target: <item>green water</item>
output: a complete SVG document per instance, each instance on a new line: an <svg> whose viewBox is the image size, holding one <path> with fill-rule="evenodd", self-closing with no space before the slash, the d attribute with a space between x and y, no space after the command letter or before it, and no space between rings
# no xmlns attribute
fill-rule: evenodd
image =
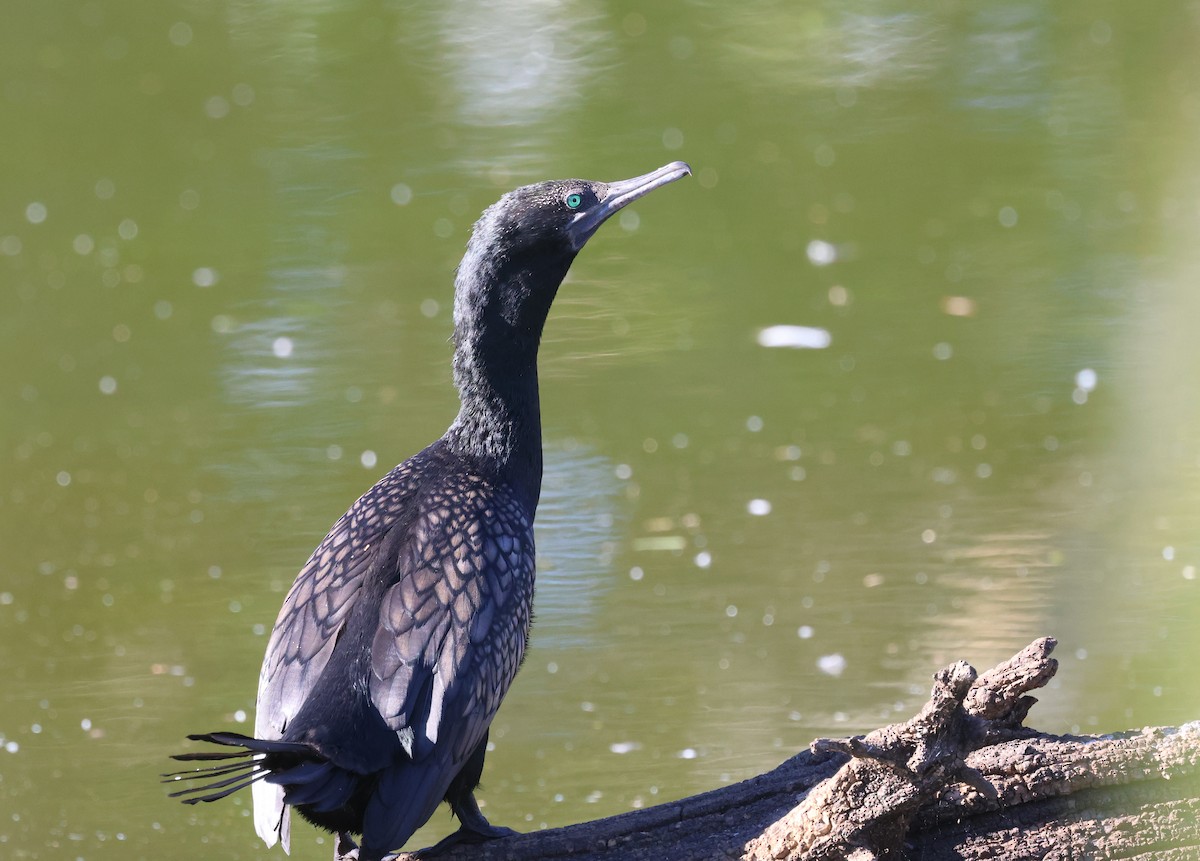
<svg viewBox="0 0 1200 861"><path fill-rule="evenodd" d="M541 362L548 471L539 522L539 614L527 663L496 721L482 796L492 821L522 829L565 824L697 792L768 769L819 735L847 735L907 716L923 702L933 670L960 657L985 667L1045 633L1060 637L1061 672L1030 720L1048 731L1103 732L1200 718L1195 662L1200 640L1200 12L1195 4L1037 3L536 3L130 2L13 3L0 37L0 595L0 856L17 859L268 858L248 819L248 798L194 810L168 801L154 779L187 732L250 726L258 664L284 589L333 520L384 471L440 434L457 409L449 378L451 277L475 215L507 188L546 177L625 178L681 157L696 175L648 198L601 232L579 258L548 322ZM771 326L809 326L818 348L762 347ZM327 857L331 844L306 828L293 841L297 858ZM413 842L432 840L454 827L443 811Z"/></svg>

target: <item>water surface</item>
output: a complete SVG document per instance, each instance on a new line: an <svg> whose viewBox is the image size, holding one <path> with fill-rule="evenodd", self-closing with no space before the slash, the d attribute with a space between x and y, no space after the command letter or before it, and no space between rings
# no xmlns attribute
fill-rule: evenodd
<svg viewBox="0 0 1200 861"><path fill-rule="evenodd" d="M568 823L699 792L768 769L819 735L847 735L907 716L923 703L933 670L959 657L987 667L1045 633L1059 637L1062 669L1030 720L1047 731L1103 732L1196 719L1200 544L1200 290L1200 23L1195 10L1040 3L688 3L669 10L617 3L159 3L63 2L14 8L0 36L0 98L6 120L0 176L0 662L8 674L0 694L0 854L11 858L268 857L247 819L249 798L193 810L167 801L153 779L187 732L250 725L258 663L284 590L331 522L384 471L440 434L457 409L448 374L452 274L477 213L511 186L548 177L623 178L683 157L696 175L626 210L580 256L548 322L541 363L548 470L539 524L538 620L526 666L496 721L482 797L493 820L525 830ZM298 857L326 857L330 842L304 829L295 838ZM431 841L454 827L443 811L415 841Z"/></svg>

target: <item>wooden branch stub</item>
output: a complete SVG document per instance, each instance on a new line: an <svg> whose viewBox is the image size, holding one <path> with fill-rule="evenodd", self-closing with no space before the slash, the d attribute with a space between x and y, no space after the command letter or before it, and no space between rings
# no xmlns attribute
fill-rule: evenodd
<svg viewBox="0 0 1200 861"><path fill-rule="evenodd" d="M967 696L964 705L968 712L992 722L991 731L1014 730L1020 728L1031 707L1037 702L1036 698L1023 696L1029 691L1044 687L1058 670L1058 662L1050 656L1058 642L1053 638L1044 637L1035 641L1008 660L983 674Z"/></svg>
<svg viewBox="0 0 1200 861"><path fill-rule="evenodd" d="M1049 657L1056 643L1052 638L1042 638L978 679L974 669L961 660L936 673L931 698L914 718L849 740L817 740L812 751L836 750L850 755L853 759L828 781L816 788L796 807L746 847L746 858L756 861L847 859L854 853L866 853L864 857L883 858L899 850L918 811L951 786L966 784L982 797L995 799L997 792L979 770L966 762L967 755L998 735L1012 735L1035 700L1024 693L1045 685L1054 674L1058 663Z"/></svg>
<svg viewBox="0 0 1200 861"><path fill-rule="evenodd" d="M1068 859L1175 861L1200 858L1200 723L1101 737L1060 737L1041 734L1021 726L1037 689L1055 675L1054 639L1043 638L979 677L965 662L954 663L936 674L932 697L912 720L850 739L819 741L766 774L696 796L603 819L455 849L439 857L439 861L759 861L846 859L850 861L914 857L926 861ZM401 854L396 861L415 861L417 855Z"/></svg>

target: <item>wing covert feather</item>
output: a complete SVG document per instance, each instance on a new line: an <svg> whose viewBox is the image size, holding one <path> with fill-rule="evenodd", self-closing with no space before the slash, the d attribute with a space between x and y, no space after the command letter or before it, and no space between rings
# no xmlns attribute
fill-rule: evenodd
<svg viewBox="0 0 1200 861"><path fill-rule="evenodd" d="M382 717L395 731L412 735L411 755L418 761L440 747L455 764L463 762L483 738L522 661L530 619L534 574L534 547L530 516L509 494L484 485L476 476L465 476L457 486L444 488L413 525L402 578L388 590L380 609L380 622L372 653L371 696Z"/></svg>
<svg viewBox="0 0 1200 861"><path fill-rule="evenodd" d="M329 660L338 635L353 608L365 577L373 569L383 537L404 515L418 479L412 460L396 467L367 492L336 522L297 576L280 611L267 647L260 675L255 732L260 739L281 738L286 725L305 702Z"/></svg>

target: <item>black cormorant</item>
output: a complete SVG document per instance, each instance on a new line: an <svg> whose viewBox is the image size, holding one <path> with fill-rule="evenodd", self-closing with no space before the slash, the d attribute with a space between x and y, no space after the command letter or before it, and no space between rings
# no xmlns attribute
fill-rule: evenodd
<svg viewBox="0 0 1200 861"><path fill-rule="evenodd" d="M534 584L534 516L540 495L542 460L536 354L549 307L576 254L604 221L630 202L691 172L687 164L676 161L641 177L613 183L573 180L545 182L513 190L483 212L474 228L455 280L453 372L462 407L442 438L391 470L337 521L300 572L288 593L270 638L260 674L254 737L224 731L189 737L238 750L178 755L175 759L217 761L214 765L169 775L169 780L200 778L207 782L172 794L188 803L216 800L248 785L253 788L256 831L268 845L289 846L289 806L315 824L338 834L335 856L353 851L352 834L362 835L358 861L375 861L404 844L445 799L462 826L444 842L488 839L514 833L487 823L472 795L482 772L490 724L523 659L529 631Z"/></svg>

